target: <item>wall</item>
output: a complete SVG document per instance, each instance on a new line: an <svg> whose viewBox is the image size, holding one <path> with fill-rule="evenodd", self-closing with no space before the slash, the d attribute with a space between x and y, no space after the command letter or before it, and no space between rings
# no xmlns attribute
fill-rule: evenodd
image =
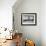
<svg viewBox="0 0 46 46"><path fill-rule="evenodd" d="M40 24L40 18L41 12L40 14L41 6L41 1L39 0L23 0L20 4L20 6L19 4L17 8L15 4L14 6L16 7L13 7L14 18L15 22L14 21L15 26L15 30L18 30L18 32L22 32L23 34L23 36L26 40L26 38L29 39L34 40L34 41L36 45L37 46L41 46L41 37ZM35 26L22 26L21 23L21 13L37 13L37 25ZM18 2L19 2L19 1L18 0Z"/></svg>
<svg viewBox="0 0 46 46"><path fill-rule="evenodd" d="M41 28L41 36L42 46L46 46L46 0L42 0L41 3L41 18L40 16L41 20L40 19L41 24L39 25L41 25L40 30Z"/></svg>
<svg viewBox="0 0 46 46"><path fill-rule="evenodd" d="M12 29L12 8L13 4L17 1L15 0L0 0L0 27L6 27L10 29Z"/></svg>

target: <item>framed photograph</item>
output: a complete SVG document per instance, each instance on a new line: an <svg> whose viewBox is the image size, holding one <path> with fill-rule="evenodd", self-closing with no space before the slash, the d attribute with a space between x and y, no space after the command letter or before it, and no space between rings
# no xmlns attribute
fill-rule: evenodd
<svg viewBox="0 0 46 46"><path fill-rule="evenodd" d="M21 25L37 25L37 13L21 13Z"/></svg>

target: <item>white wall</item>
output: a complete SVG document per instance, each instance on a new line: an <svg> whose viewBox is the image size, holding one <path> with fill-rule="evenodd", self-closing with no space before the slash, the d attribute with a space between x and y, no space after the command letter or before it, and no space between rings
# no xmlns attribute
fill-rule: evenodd
<svg viewBox="0 0 46 46"><path fill-rule="evenodd" d="M12 7L16 1L17 0L0 0L0 27L6 27L10 29L12 28Z"/></svg>
<svg viewBox="0 0 46 46"><path fill-rule="evenodd" d="M42 0L41 3L41 25L40 23L41 27L41 34L42 46L46 46L46 0Z"/></svg>
<svg viewBox="0 0 46 46"><path fill-rule="evenodd" d="M41 36L40 23L40 18L41 12L40 14L41 6L41 1L39 0L23 0L22 4L21 2L20 5L19 4L17 8L15 4L14 6L16 7L13 8L14 12L14 16L15 22L14 21L15 26L15 30L18 30L18 32L22 32L24 36L24 38L28 37L27 38L35 41L36 46L41 46ZM35 26L22 26L21 23L21 13L37 13L37 25Z"/></svg>

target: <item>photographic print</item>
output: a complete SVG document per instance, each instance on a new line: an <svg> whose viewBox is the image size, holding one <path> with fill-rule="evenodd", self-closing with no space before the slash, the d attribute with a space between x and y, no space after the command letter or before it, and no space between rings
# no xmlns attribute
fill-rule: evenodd
<svg viewBox="0 0 46 46"><path fill-rule="evenodd" d="M22 13L21 16L21 25L36 25L37 23L37 14L35 13Z"/></svg>

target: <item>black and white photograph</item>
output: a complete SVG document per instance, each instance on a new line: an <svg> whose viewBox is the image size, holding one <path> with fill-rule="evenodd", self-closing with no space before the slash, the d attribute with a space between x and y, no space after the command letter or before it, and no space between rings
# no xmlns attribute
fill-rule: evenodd
<svg viewBox="0 0 46 46"><path fill-rule="evenodd" d="M21 16L21 24L24 25L36 25L37 21L36 17L37 19L37 14L35 13L22 13Z"/></svg>

